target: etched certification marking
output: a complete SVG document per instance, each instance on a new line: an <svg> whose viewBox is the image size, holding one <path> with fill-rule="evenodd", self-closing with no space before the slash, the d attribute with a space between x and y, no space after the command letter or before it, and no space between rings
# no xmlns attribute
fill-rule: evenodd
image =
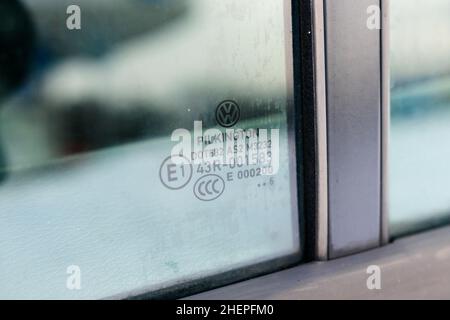
<svg viewBox="0 0 450 320"><path fill-rule="evenodd" d="M161 181L163 185L167 188L171 190L178 190L184 188L190 181L192 177L193 172L193 168L191 163L185 158L180 156L174 157L170 156L164 160L160 168L159 175Z"/></svg>
<svg viewBox="0 0 450 320"><path fill-rule="evenodd" d="M194 186L194 194L199 200L204 201L212 201L218 198L222 195L225 190L225 181L219 176L214 174L210 174L202 177L198 179Z"/></svg>

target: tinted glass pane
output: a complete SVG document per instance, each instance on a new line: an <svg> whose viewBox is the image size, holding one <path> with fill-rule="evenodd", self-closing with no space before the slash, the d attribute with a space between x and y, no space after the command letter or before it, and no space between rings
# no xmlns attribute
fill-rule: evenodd
<svg viewBox="0 0 450 320"><path fill-rule="evenodd" d="M0 3L0 57L2 61L0 119L1 138L0 223L0 298L101 298L156 290L274 259L299 256L300 244L296 199L295 148L291 136L292 64L289 1L257 0L166 0L162 1L114 0L103 1L25 0ZM201 151L183 152L183 158L167 160L178 143L186 137L192 138L191 147L225 146L227 155L248 154L254 143L270 159L253 162L244 156L244 164L200 162ZM194 133L194 121L203 128L202 134ZM173 132L185 134L179 140L171 141ZM240 140L239 129L245 130L245 141ZM235 143L233 148L227 149L228 141ZM225 130L235 130L235 137Z"/></svg>
<svg viewBox="0 0 450 320"><path fill-rule="evenodd" d="M391 217L394 233L402 233L442 223L446 220L450 211L450 193L448 188L450 179L450 14L450 2L446 0L390 0L392 17L391 21L392 94L391 167Z"/></svg>

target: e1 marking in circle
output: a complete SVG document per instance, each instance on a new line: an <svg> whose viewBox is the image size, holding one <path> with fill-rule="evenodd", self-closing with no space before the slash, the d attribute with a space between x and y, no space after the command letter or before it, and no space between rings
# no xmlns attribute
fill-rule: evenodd
<svg viewBox="0 0 450 320"><path fill-rule="evenodd" d="M174 157L170 156L164 160L160 168L159 172L159 176L162 183L165 187L171 190L178 190L184 188L190 181L192 177L193 171L193 167L191 163L186 158L179 156Z"/></svg>

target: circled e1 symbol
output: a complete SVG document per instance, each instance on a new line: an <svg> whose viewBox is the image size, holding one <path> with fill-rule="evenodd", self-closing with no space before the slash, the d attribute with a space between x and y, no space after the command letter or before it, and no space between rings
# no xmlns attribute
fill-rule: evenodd
<svg viewBox="0 0 450 320"><path fill-rule="evenodd" d="M159 177L162 184L167 188L171 190L178 190L184 188L190 181L192 177L193 171L193 167L189 160L181 156L170 156L164 160L160 168L159 173Z"/></svg>

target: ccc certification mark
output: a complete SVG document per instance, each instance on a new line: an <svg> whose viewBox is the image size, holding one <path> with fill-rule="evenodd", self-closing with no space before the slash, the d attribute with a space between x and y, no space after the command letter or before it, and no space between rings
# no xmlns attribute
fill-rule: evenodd
<svg viewBox="0 0 450 320"><path fill-rule="evenodd" d="M199 200L204 201L212 201L220 197L223 193L225 189L225 181L221 177L217 175L212 174L208 175L202 177L198 179L194 186L194 194Z"/></svg>

